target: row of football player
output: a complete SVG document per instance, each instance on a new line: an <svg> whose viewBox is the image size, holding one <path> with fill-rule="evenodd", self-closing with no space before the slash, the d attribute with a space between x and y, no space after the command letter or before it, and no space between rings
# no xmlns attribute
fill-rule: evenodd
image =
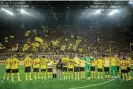
<svg viewBox="0 0 133 89"><path fill-rule="evenodd" d="M103 75L105 75L105 78L114 78L118 77L123 79L124 80L131 80L132 78L130 74L131 58L123 58L121 59L117 57L117 55L113 56L115 57L99 57L96 59L97 58L87 57L88 56L80 58L76 56L74 58L68 57L70 56L65 56L61 58L61 63L63 64L61 68L62 72L62 78L61 76L58 78L69 79L88 79L99 78L97 79L103 78ZM48 57L43 56L43 57L36 56L36 58L32 60L30 57L30 55L26 55L26 58L24 58L24 62L25 70L24 69L25 75L25 79L28 80L32 80L31 75L32 66L33 66L34 78L36 80L38 75L38 79L40 79L40 74L39 69L41 69L41 78L44 79L49 78L52 76L52 72L53 74L54 79L57 74L58 77L57 72L57 66L58 60L53 60ZM11 79L13 83L14 80L14 75L16 74L19 82L20 80L21 82L19 74L19 61L16 55L9 57L6 61L6 72L3 79L5 80L5 79L9 80L9 76L11 75Z"/></svg>

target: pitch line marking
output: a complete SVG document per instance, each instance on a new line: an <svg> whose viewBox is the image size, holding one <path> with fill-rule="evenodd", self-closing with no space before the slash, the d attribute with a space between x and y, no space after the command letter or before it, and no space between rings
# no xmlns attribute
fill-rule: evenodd
<svg viewBox="0 0 133 89"><path fill-rule="evenodd" d="M101 83L92 85L80 87L72 88L68 88L71 89L79 89L89 87L101 85L108 83L115 80L116 79L111 79L113 80L110 80L106 82Z"/></svg>

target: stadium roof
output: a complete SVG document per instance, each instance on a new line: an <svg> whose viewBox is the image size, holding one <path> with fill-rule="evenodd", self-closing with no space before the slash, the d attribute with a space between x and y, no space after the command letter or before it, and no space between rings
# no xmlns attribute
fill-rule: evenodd
<svg viewBox="0 0 133 89"><path fill-rule="evenodd" d="M129 1L56 1L58 2L52 1L40 1L42 2L36 1L9 1L11 2L7 1L1 1L0 3L0 7L3 8L15 8L13 9L22 8L32 8L36 10L39 15L42 15L42 17L45 17L45 21L48 20L48 21L53 20L56 22L57 20L61 22L60 23L65 21L69 21L70 19L70 22L80 18L81 15L85 13L82 13L86 10L91 9L104 9L106 12L106 9L115 9L129 7L128 2ZM89 11L87 12L92 12L90 11Z"/></svg>

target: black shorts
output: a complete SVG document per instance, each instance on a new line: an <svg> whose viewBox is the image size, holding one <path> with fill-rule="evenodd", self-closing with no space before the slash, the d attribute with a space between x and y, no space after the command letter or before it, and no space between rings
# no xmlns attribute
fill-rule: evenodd
<svg viewBox="0 0 133 89"><path fill-rule="evenodd" d="M17 69L12 69L12 73L18 73L20 71Z"/></svg>
<svg viewBox="0 0 133 89"><path fill-rule="evenodd" d="M80 71L80 67L74 67L74 72L79 72Z"/></svg>
<svg viewBox="0 0 133 89"><path fill-rule="evenodd" d="M120 66L117 66L117 70L118 72L120 68L118 67Z"/></svg>
<svg viewBox="0 0 133 89"><path fill-rule="evenodd" d="M84 67L80 67L80 71L85 71L85 68Z"/></svg>
<svg viewBox="0 0 133 89"><path fill-rule="evenodd" d="M121 70L121 73L127 73L127 70Z"/></svg>
<svg viewBox="0 0 133 89"><path fill-rule="evenodd" d="M52 68L48 68L48 72L52 72Z"/></svg>
<svg viewBox="0 0 133 89"><path fill-rule="evenodd" d="M130 72L130 67L127 67L127 72Z"/></svg>
<svg viewBox="0 0 133 89"><path fill-rule="evenodd" d="M33 72L34 71L35 72L39 72L39 68L34 68Z"/></svg>
<svg viewBox="0 0 133 89"><path fill-rule="evenodd" d="M46 72L46 69L41 69L41 72Z"/></svg>
<svg viewBox="0 0 133 89"><path fill-rule="evenodd" d="M95 71L95 67L91 67L90 71Z"/></svg>
<svg viewBox="0 0 133 89"><path fill-rule="evenodd" d="M11 73L11 69L6 69L6 73Z"/></svg>
<svg viewBox="0 0 133 89"><path fill-rule="evenodd" d="M67 67L63 67L62 70L63 72L67 72Z"/></svg>
<svg viewBox="0 0 133 89"><path fill-rule="evenodd" d="M109 67L104 67L104 71L107 72L109 72Z"/></svg>
<svg viewBox="0 0 133 89"><path fill-rule="evenodd" d="M73 68L68 68L68 71L73 71Z"/></svg>
<svg viewBox="0 0 133 89"><path fill-rule="evenodd" d="M98 72L102 72L102 69L100 68L98 68Z"/></svg>
<svg viewBox="0 0 133 89"><path fill-rule="evenodd" d="M31 66L27 66L29 67L25 67L25 73L31 72Z"/></svg>

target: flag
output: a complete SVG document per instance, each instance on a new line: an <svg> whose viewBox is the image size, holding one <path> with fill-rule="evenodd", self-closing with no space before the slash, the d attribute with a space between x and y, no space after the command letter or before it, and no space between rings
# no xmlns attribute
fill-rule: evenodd
<svg viewBox="0 0 133 89"><path fill-rule="evenodd" d="M46 26L42 26L43 32L46 33L48 32L48 27Z"/></svg>
<svg viewBox="0 0 133 89"><path fill-rule="evenodd" d="M22 50L23 52L27 51L30 47L30 45L28 44L24 44L24 46Z"/></svg>
<svg viewBox="0 0 133 89"><path fill-rule="evenodd" d="M84 49L82 48L80 48L78 49L79 53L83 53L84 51Z"/></svg>
<svg viewBox="0 0 133 89"><path fill-rule="evenodd" d="M73 45L72 43L69 43L69 45L68 49L71 49Z"/></svg>
<svg viewBox="0 0 133 89"><path fill-rule="evenodd" d="M5 49L5 48L0 42L0 49Z"/></svg>
<svg viewBox="0 0 133 89"><path fill-rule="evenodd" d="M25 36L27 36L25 37L30 36L31 32L31 30L27 31L26 30Z"/></svg>
<svg viewBox="0 0 133 89"><path fill-rule="evenodd" d="M33 52L37 52L38 51L38 47L35 47L39 45L35 43L37 42L33 42L32 45L32 50Z"/></svg>
<svg viewBox="0 0 133 89"><path fill-rule="evenodd" d="M8 40L8 37L5 37L5 40Z"/></svg>
<svg viewBox="0 0 133 89"><path fill-rule="evenodd" d="M6 44L8 41L9 40L5 40Z"/></svg>
<svg viewBox="0 0 133 89"><path fill-rule="evenodd" d="M59 43L59 40L56 40L55 43L56 47Z"/></svg>
<svg viewBox="0 0 133 89"><path fill-rule="evenodd" d="M12 35L10 35L10 38L14 39L14 36Z"/></svg>
<svg viewBox="0 0 133 89"><path fill-rule="evenodd" d="M37 35L36 29L34 30L32 30L33 35Z"/></svg>
<svg viewBox="0 0 133 89"><path fill-rule="evenodd" d="M61 51L65 51L66 47L66 45L62 45L61 50Z"/></svg>
<svg viewBox="0 0 133 89"><path fill-rule="evenodd" d="M43 48L45 49L49 47L47 46L49 46L47 42L45 42L43 44Z"/></svg>
<svg viewBox="0 0 133 89"><path fill-rule="evenodd" d="M77 45L73 45L73 51L76 51L77 47Z"/></svg>
<svg viewBox="0 0 133 89"><path fill-rule="evenodd" d="M65 41L68 42L68 39L66 37Z"/></svg>
<svg viewBox="0 0 133 89"><path fill-rule="evenodd" d="M40 42L42 45L44 41L42 41L44 40L39 37L35 37L35 41Z"/></svg>
<svg viewBox="0 0 133 89"><path fill-rule="evenodd" d="M79 44L81 41L82 40L76 40L76 44Z"/></svg>
<svg viewBox="0 0 133 89"><path fill-rule="evenodd" d="M7 44L8 40L8 37L5 37L5 41Z"/></svg>
<svg viewBox="0 0 133 89"><path fill-rule="evenodd" d="M59 40L55 40L57 41L52 41L52 44L54 47L58 45L59 44Z"/></svg>
<svg viewBox="0 0 133 89"><path fill-rule="evenodd" d="M35 42L35 47L38 48L40 47L40 43L39 42Z"/></svg>
<svg viewBox="0 0 133 89"><path fill-rule="evenodd" d="M71 37L72 38L74 38L73 34Z"/></svg>

